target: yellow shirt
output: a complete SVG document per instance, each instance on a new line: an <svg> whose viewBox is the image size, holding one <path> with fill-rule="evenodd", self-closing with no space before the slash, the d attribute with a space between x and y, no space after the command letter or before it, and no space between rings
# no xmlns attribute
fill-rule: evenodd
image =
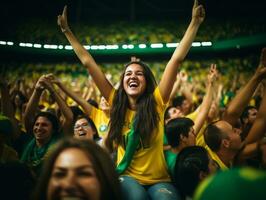
<svg viewBox="0 0 266 200"><path fill-rule="evenodd" d="M170 177L168 173L163 151L163 141L164 127L163 129L164 121L164 112L168 104L164 104L160 93L158 87L154 90L154 97L157 104L156 108L159 114L158 128L151 139L149 146L145 146L141 141L139 146L138 146L130 164L130 165L124 173L123 175L128 175L132 177L137 180L140 184L147 185L154 184L160 182L170 182ZM135 112L129 109L127 109L123 130L122 130L124 138L126 138L126 134L129 132L132 122L134 118ZM117 155L117 165L121 161L125 153L125 150L123 146L119 144ZM112 104L113 94L111 96L109 102L111 106Z"/></svg>
<svg viewBox="0 0 266 200"><path fill-rule="evenodd" d="M108 126L110 118L101 110L96 108L93 106L92 105L92 110L89 117L92 119L97 129L98 133L100 137L106 137L109 130L109 126Z"/></svg>
<svg viewBox="0 0 266 200"><path fill-rule="evenodd" d="M198 115L198 111L197 110L193 112L185 116L185 117L190 119L194 122Z"/></svg>

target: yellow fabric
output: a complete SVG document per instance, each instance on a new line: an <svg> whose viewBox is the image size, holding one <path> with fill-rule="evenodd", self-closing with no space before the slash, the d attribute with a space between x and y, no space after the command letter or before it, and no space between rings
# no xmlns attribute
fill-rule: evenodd
<svg viewBox="0 0 266 200"><path fill-rule="evenodd" d="M196 119L198 115L198 111L197 110L185 116L187 118L192 119L190 120L195 121L195 119Z"/></svg>
<svg viewBox="0 0 266 200"><path fill-rule="evenodd" d="M123 175L128 175L132 177L137 180L140 184L147 185L154 184L160 182L169 182L170 178L167 169L167 167L163 152L163 137L164 129L163 131L164 117L164 112L168 104L164 104L158 88L158 87L154 90L154 95L157 106L156 108L159 114L160 120L159 118L158 130L152 135L154 135L150 142L150 146L146 146L141 142L134 155L129 167L127 169ZM123 130L122 130L124 138L126 138L126 134L129 132L131 124L134 118L135 111L128 109L126 113L125 121ZM121 161L125 153L125 149L122 145L118 145L117 164ZM112 100L114 95L113 91L109 100L110 105L112 106Z"/></svg>
<svg viewBox="0 0 266 200"><path fill-rule="evenodd" d="M109 130L109 126L108 125L109 121L109 117L107 116L106 115L103 111L92 106L92 110L89 117L92 119L97 129L98 133L100 137L106 137L107 134Z"/></svg>
<svg viewBox="0 0 266 200"><path fill-rule="evenodd" d="M200 132L198 134L196 138L196 145L204 147L208 152L212 159L216 161L222 171L223 170L229 169L228 168L220 159L217 154L210 149L206 143L204 138L204 134L203 134L205 129L207 125L207 123L205 123L203 127L202 127Z"/></svg>
<svg viewBox="0 0 266 200"><path fill-rule="evenodd" d="M56 104L54 103L55 104L50 104L47 102L43 102L42 104L45 108L41 111L47 111L49 109L55 109L56 108Z"/></svg>

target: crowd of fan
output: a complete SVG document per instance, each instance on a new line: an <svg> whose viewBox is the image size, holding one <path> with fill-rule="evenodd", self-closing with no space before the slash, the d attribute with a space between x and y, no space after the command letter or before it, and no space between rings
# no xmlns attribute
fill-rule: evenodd
<svg viewBox="0 0 266 200"><path fill-rule="evenodd" d="M201 24L205 17L205 8L195 0L193 5L191 21L180 43L167 63L151 63L151 68L139 58L133 56L123 68L117 68L111 64L97 65L90 54L77 39L67 22L67 7L65 7L57 22L61 31L72 46L83 66L77 65L57 64L51 67L42 64L3 68L0 79L1 104L0 127L0 168L1 196L11 199L42 199L46 200L69 199L93 199L97 200L116 199L138 200L143 199L238 199L265 199L266 167L266 48L262 49L260 57L255 66L244 68L250 63L249 58L226 61L189 61L183 62ZM89 77L82 68L88 70ZM116 75L122 71L122 76Z"/></svg>
<svg viewBox="0 0 266 200"><path fill-rule="evenodd" d="M180 21L177 22L173 21L161 21L155 22L151 21L133 22L130 23L125 21L111 21L110 23L106 22L100 22L88 24L78 23L80 24L73 24L74 29L78 37L83 45L91 44L95 45L110 44L117 44L166 43L176 42L182 38L186 26L186 22ZM220 27L221 21L207 21L206 23L199 32L195 40L198 41L217 41L236 38L238 37L253 36L258 34L262 34L266 32L266 26L264 22L259 20L253 21L244 21L240 19L236 21L229 20L221 22L224 25ZM15 31L10 30L10 32L6 35L13 38L6 38L13 41L16 40L22 42L28 42L44 44L67 44L65 39L51 22L33 20L33 21L18 26ZM17 35L14 33L20 33Z"/></svg>

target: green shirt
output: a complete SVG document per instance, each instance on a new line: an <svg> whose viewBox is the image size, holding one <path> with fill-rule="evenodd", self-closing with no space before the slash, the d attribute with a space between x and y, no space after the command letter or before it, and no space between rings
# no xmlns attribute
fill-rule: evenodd
<svg viewBox="0 0 266 200"><path fill-rule="evenodd" d="M174 173L174 171L176 160L178 154L173 153L171 150L166 150L168 151L164 151L165 159L167 164L168 170L171 176L173 177Z"/></svg>

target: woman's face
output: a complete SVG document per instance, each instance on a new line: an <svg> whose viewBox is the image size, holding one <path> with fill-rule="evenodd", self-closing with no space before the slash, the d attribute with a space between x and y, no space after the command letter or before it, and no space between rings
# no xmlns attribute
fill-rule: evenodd
<svg viewBox="0 0 266 200"><path fill-rule="evenodd" d="M79 200L83 199L90 200L99 200L101 192L100 183L97 177L93 166L91 161L88 157L84 152L77 148L68 148L61 152L55 161L51 174L51 177L48 183L47 194L48 200L59 200L68 199Z"/></svg>
<svg viewBox="0 0 266 200"><path fill-rule="evenodd" d="M77 120L74 126L74 138L80 139L93 140L93 135L95 134L91 126L87 120L86 118L82 118Z"/></svg>
<svg viewBox="0 0 266 200"><path fill-rule="evenodd" d="M46 142L51 138L53 131L53 126L51 122L45 117L41 116L39 116L35 122L33 128L33 132L36 140L44 142Z"/></svg>
<svg viewBox="0 0 266 200"><path fill-rule="evenodd" d="M109 112L110 111L110 107L108 103L105 99L106 98L102 97L101 98L100 102L99 107L101 110Z"/></svg>
<svg viewBox="0 0 266 200"><path fill-rule="evenodd" d="M175 107L171 107L168 111L169 117L170 117L168 121L172 120L170 119L175 119L179 117L183 117L182 111L179 109Z"/></svg>
<svg viewBox="0 0 266 200"><path fill-rule="evenodd" d="M144 75L144 71L142 67L138 64L134 64L136 63L130 65L126 68L125 73L123 79L123 87L127 95L134 98L137 98L143 94L146 88L146 80Z"/></svg>

